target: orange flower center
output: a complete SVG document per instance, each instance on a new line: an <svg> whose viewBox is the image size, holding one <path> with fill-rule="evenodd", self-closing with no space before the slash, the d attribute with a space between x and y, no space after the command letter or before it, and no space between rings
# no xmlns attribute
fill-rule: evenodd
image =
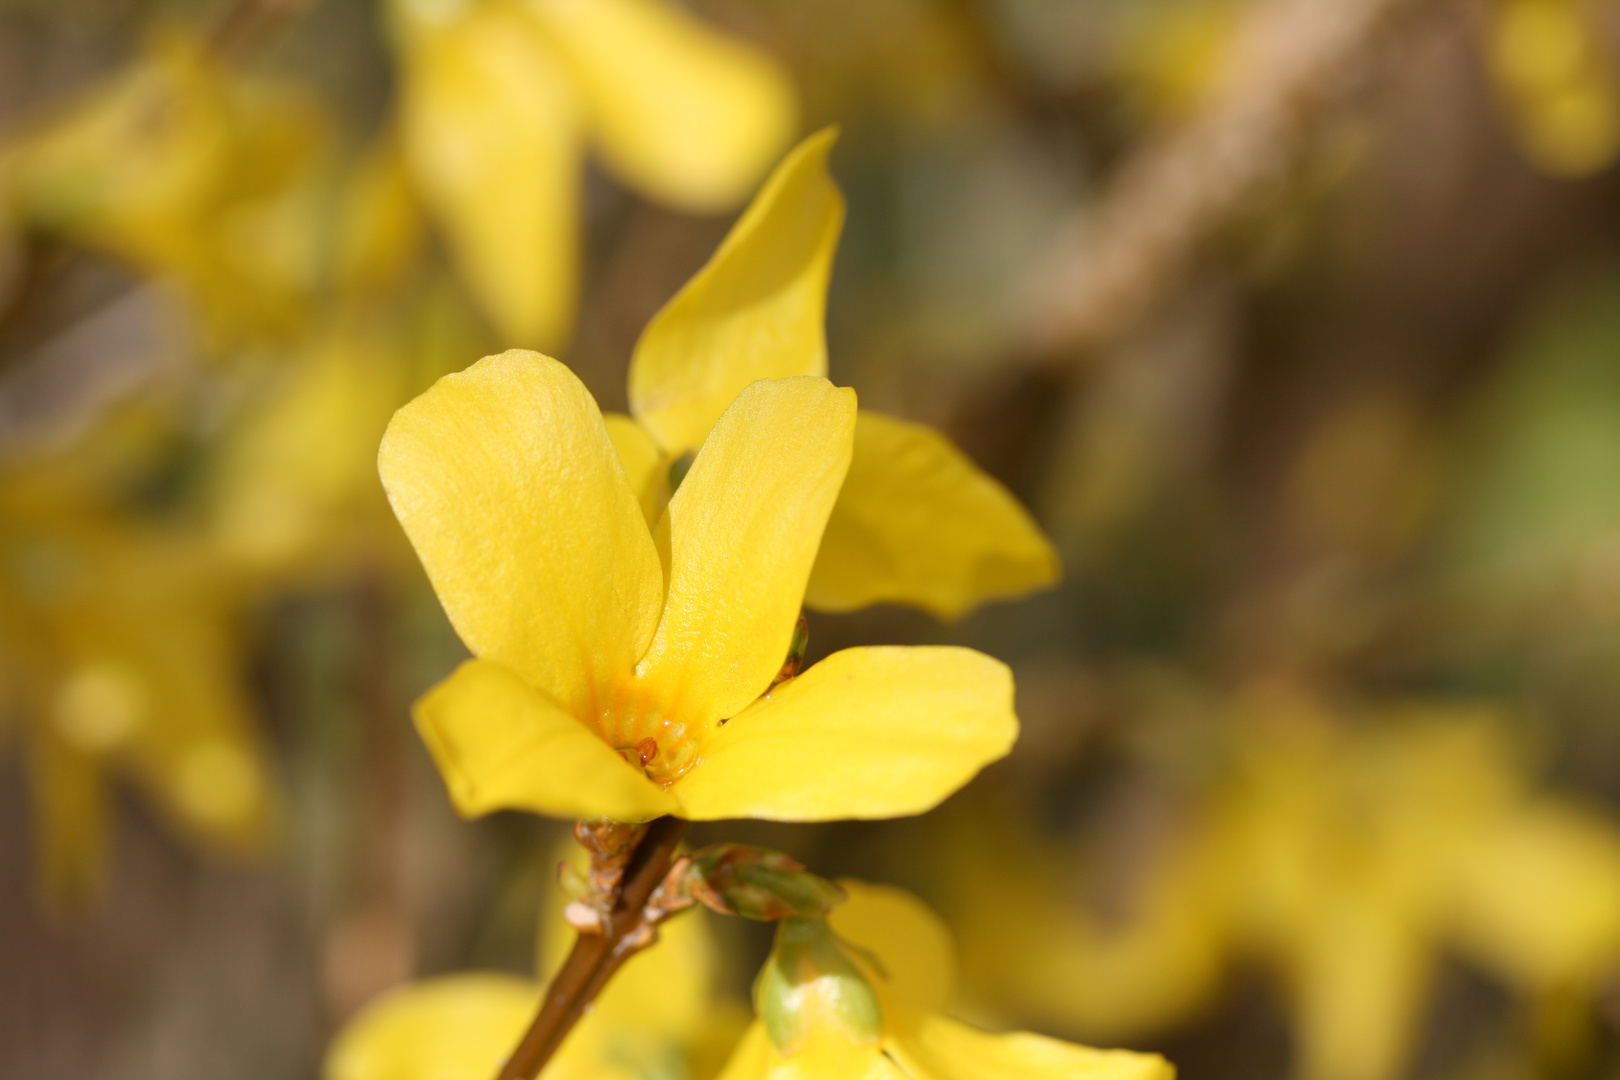
<svg viewBox="0 0 1620 1080"><path fill-rule="evenodd" d="M697 762L697 740L677 711L641 687L623 685L614 688L605 705L599 705L589 725L631 765L642 770L648 778L662 786L669 786Z"/></svg>

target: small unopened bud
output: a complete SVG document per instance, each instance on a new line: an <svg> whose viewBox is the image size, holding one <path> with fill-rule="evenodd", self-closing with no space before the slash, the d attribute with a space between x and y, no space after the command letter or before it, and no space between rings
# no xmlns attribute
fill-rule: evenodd
<svg viewBox="0 0 1620 1080"><path fill-rule="evenodd" d="M823 919L788 918L779 922L773 951L754 983L754 1000L757 1013L775 1047L786 1056L801 1049L811 1031L824 1026L836 1028L855 1043L871 1043L879 1038L882 1028L882 1010L875 991Z"/></svg>
<svg viewBox="0 0 1620 1080"><path fill-rule="evenodd" d="M667 477L669 489L672 496L678 490L695 461L695 454L689 451L672 460L668 468Z"/></svg>
<svg viewBox="0 0 1620 1080"><path fill-rule="evenodd" d="M801 864L782 853L735 844L718 844L693 853L686 875L686 888L692 897L717 912L759 920L778 920L792 917L822 919L847 898L841 886L809 872Z"/></svg>

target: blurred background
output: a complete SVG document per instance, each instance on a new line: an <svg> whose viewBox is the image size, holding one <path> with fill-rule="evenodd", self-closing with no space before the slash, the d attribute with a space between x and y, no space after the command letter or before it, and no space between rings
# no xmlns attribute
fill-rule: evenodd
<svg viewBox="0 0 1620 1080"><path fill-rule="evenodd" d="M542 347L572 365L606 409L624 409L626 361L644 322L703 263L768 167L805 131L841 124L832 168L850 203L829 306L831 374L873 408L938 426L1027 503L1063 553L1061 586L948 623L897 607L810 618L811 659L856 643L962 642L1013 664L1024 733L1014 753L933 814L884 824L700 826L696 837L766 843L819 871L905 884L944 913L962 948L957 1013L978 1023L1168 1053L1186 1080L1406 1080L1613 1077L1620 1068L1620 170L1620 7L1609 0L698 0L398 0L0 0L0 1075L37 1079L315 1078L332 1032L371 996L409 977L481 967L530 973L563 826L516 814L460 822L407 719L410 701L464 655L380 495L373 455L389 414L438 376L508 346ZM769 938L725 925L723 986L741 1001Z"/></svg>

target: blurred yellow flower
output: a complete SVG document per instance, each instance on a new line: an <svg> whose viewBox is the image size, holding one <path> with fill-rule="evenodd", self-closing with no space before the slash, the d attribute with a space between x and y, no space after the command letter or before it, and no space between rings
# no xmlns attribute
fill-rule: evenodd
<svg viewBox="0 0 1620 1080"><path fill-rule="evenodd" d="M1620 80L1604 41L1598 6L1582 0L1498 0L1490 6L1489 64L1524 151L1536 165L1555 175L1579 176L1593 174L1610 164L1620 150Z"/></svg>
<svg viewBox="0 0 1620 1080"><path fill-rule="evenodd" d="M809 920L786 920L779 929L777 946L755 986L756 1006L763 1016L742 1039L721 1080L844 1080L854 1077L876 1080L1036 1080L1040 1078L1115 1080L1172 1080L1174 1068L1159 1055L1091 1049L1028 1033L990 1035L939 1014L950 996L955 964L949 932L925 906L902 890L844 881L851 898L823 923Z"/></svg>
<svg viewBox="0 0 1620 1080"><path fill-rule="evenodd" d="M126 70L0 148L0 199L18 227L58 235L124 260L141 273L178 282L195 303L205 326L224 343L243 333L286 333L296 327L318 272L320 214L318 172L326 142L326 123L314 100L283 86L227 70L197 39L172 31L154 36L148 47Z"/></svg>
<svg viewBox="0 0 1620 1080"><path fill-rule="evenodd" d="M10 710L20 716L30 765L43 895L56 906L74 906L94 897L102 882L110 805L105 776L110 772L128 775L181 831L212 848L243 853L261 847L274 816L274 794L236 670L238 644L231 629L232 579L193 534L112 513L89 499L56 462L31 461L0 479L0 682L9 688Z"/></svg>
<svg viewBox="0 0 1620 1080"><path fill-rule="evenodd" d="M609 416L609 428L650 525L656 524L669 497L671 470L687 462L733 399L756 379L826 375L827 357L824 328L827 288L844 214L844 200L826 170L835 132L829 129L804 140L777 168L711 259L649 323L635 348L628 377L632 416ZM1009 493L938 433L926 427L864 410L857 415L850 467L826 528L804 597L807 605L823 611L847 611L883 601L912 604L947 619L960 617L987 600L1019 596L1053 583L1060 572L1056 552L1029 515Z"/></svg>
<svg viewBox="0 0 1620 1080"><path fill-rule="evenodd" d="M615 176L654 199L688 211L716 212L740 200L790 138L797 119L794 93L783 71L761 51L715 31L663 0L396 0L391 6L402 65L400 124L405 152L416 187L447 236L456 265L507 343L556 349L568 337L575 303L582 148L589 141Z"/></svg>
<svg viewBox="0 0 1620 1080"><path fill-rule="evenodd" d="M772 690L787 653L816 547L849 462L855 417L854 393L812 376L757 381L736 398L707 438L654 533L647 525L594 401L565 366L538 354L511 350L444 379L394 416L379 452L384 487L454 626L475 657L418 702L417 721L460 811L470 816L509 806L559 816L605 816L633 822L672 813L698 820L746 816L798 820L895 816L929 809L1010 747L1016 733L1007 668L972 650L943 647L847 649Z"/></svg>
<svg viewBox="0 0 1620 1080"><path fill-rule="evenodd" d="M704 912L690 912L661 927L659 942L629 960L611 981L544 1071L549 1080L652 1080L668 1076L710 1080L741 1025L735 1004L717 996L714 989L714 948ZM485 971L451 975L408 984L371 1002L337 1037L326 1056L324 1080L486 1080L497 1073L535 1015L544 989L542 982Z"/></svg>
<svg viewBox="0 0 1620 1080"><path fill-rule="evenodd" d="M974 957L996 994L1054 1023L1110 1034L1139 1032L1179 1019L1207 998L1231 955L1259 956L1280 972L1291 997L1301 1076L1311 1080L1390 1080L1406 1065L1440 952L1451 949L1539 1002L1557 995L1591 996L1620 962L1620 829L1574 803L1528 790L1492 712L1422 703L1390 709L1379 723L1352 731L1307 698L1266 698L1243 706L1251 723L1237 744L1234 768L1199 813L1163 842L1139 881L1127 916L1101 920L1065 901L1055 879L1019 877L1015 865L1057 866L1053 853L1004 855L1011 880L981 866L974 875L998 883L993 898L964 877L965 914L985 930L985 949Z"/></svg>

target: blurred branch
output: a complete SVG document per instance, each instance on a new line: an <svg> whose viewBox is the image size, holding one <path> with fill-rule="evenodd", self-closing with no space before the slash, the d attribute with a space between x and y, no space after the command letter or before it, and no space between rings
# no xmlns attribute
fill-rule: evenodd
<svg viewBox="0 0 1620 1080"><path fill-rule="evenodd" d="M210 36L210 46L217 56L239 63L252 60L273 40L278 32L313 6L316 0L237 0L225 14Z"/></svg>
<svg viewBox="0 0 1620 1080"><path fill-rule="evenodd" d="M1228 66L1226 83L1196 120L1149 143L1121 166L1099 201L1075 213L1013 307L1014 350L1029 366L1062 367L1078 363L1126 335L1181 281L1212 234L1260 192L1282 178L1308 142L1308 136L1324 112L1342 98L1351 78L1378 44L1390 17L1422 0L1264 0L1241 29Z"/></svg>

